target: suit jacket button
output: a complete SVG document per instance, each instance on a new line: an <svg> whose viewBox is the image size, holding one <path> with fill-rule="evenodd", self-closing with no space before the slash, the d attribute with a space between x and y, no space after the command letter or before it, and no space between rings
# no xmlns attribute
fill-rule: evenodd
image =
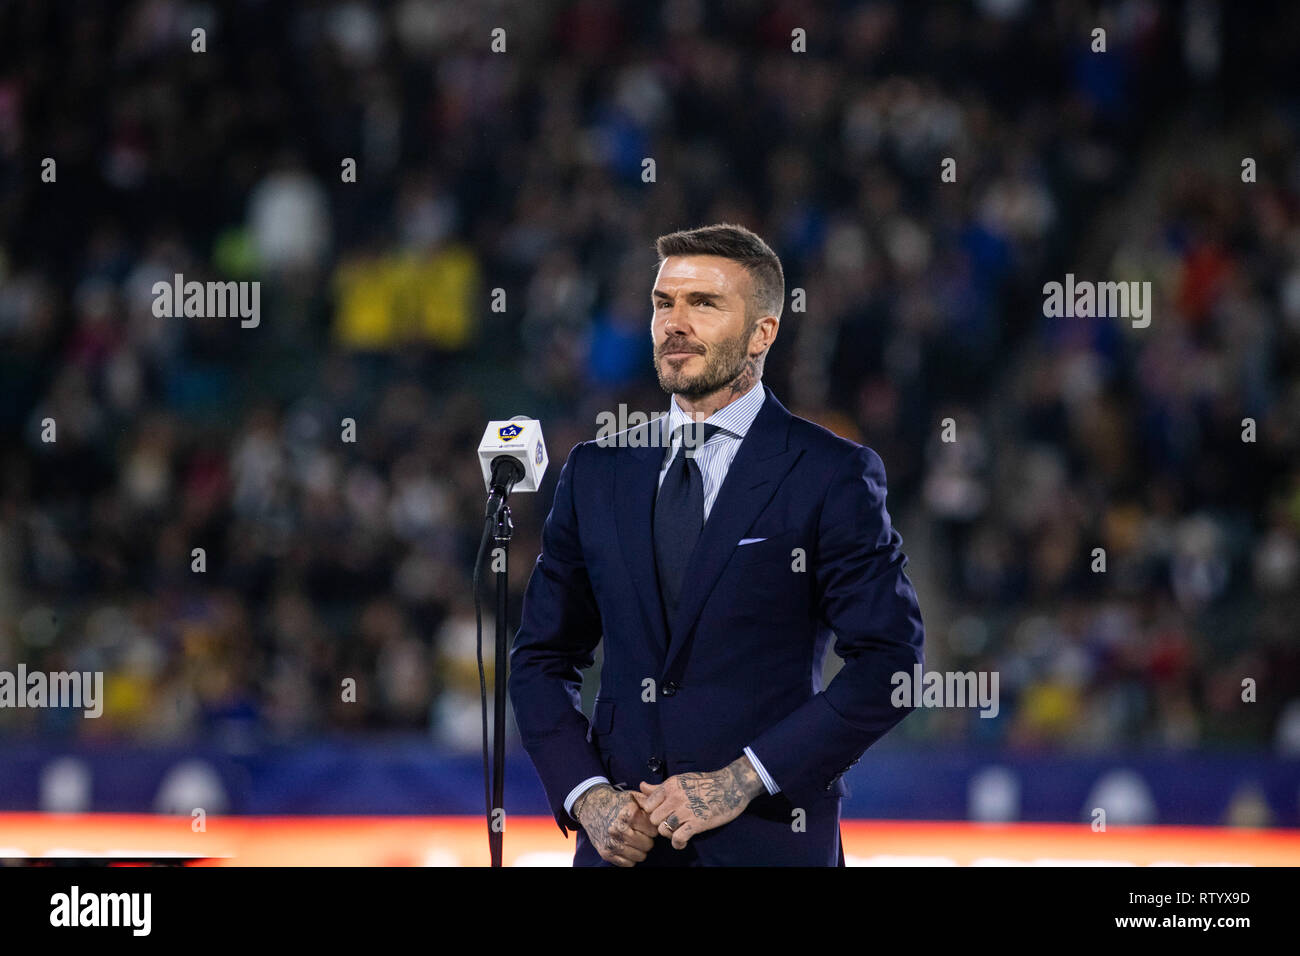
<svg viewBox="0 0 1300 956"><path fill-rule="evenodd" d="M673 681L669 681L664 684L662 688L664 696L673 696L679 688L679 684Z"/></svg>
<svg viewBox="0 0 1300 956"><path fill-rule="evenodd" d="M656 757L651 757L647 762L648 769L653 773L658 773L662 767L662 763L660 759Z"/></svg>

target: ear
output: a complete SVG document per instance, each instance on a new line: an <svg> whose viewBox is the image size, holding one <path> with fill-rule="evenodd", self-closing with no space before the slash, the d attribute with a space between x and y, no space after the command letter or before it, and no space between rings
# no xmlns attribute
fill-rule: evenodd
<svg viewBox="0 0 1300 956"><path fill-rule="evenodd" d="M750 339L751 350L757 344L760 348L760 354L767 351L776 338L779 327L779 319L771 314L760 318L756 323Z"/></svg>

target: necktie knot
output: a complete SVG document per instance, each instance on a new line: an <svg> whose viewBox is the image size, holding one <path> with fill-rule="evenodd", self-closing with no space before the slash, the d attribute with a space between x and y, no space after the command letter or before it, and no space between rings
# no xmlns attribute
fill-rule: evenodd
<svg viewBox="0 0 1300 956"><path fill-rule="evenodd" d="M710 439L722 427L713 423L691 422L678 426L675 432L675 440L680 442L679 458L683 450L689 458Z"/></svg>

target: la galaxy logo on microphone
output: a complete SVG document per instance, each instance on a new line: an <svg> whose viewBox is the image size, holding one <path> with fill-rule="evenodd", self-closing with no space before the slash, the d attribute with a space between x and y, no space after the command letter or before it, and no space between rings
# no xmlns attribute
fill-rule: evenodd
<svg viewBox="0 0 1300 956"><path fill-rule="evenodd" d="M543 459L543 446L540 440L536 443L534 460L536 464L540 465Z"/></svg>
<svg viewBox="0 0 1300 956"><path fill-rule="evenodd" d="M498 429L498 436L502 441L513 439L522 433L523 428L516 424L509 424Z"/></svg>

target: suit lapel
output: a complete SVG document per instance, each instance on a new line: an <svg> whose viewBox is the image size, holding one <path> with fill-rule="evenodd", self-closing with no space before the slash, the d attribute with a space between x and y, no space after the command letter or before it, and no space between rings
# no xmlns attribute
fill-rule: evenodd
<svg viewBox="0 0 1300 956"><path fill-rule="evenodd" d="M787 449L790 414L765 384L765 400L739 447L712 507L684 576L677 612L671 624L671 640L666 672L670 672L688 643L685 639L732 554L737 542L751 526L802 452ZM654 574L653 546L649 534L651 527L649 506L653 504L651 492L641 519L645 524L644 550L650 574ZM657 578L650 578L655 581L654 603L658 606ZM651 489L657 486L656 470L651 478ZM631 544L639 552L642 546Z"/></svg>
<svg viewBox="0 0 1300 956"><path fill-rule="evenodd" d="M615 474L616 523L623 556L644 615L650 626L647 638L653 658L662 662L667 651L668 633L661 599L654 551L652 518L654 501L658 490L658 478L665 448L657 447L628 447L618 456ZM633 432L646 428L645 435L650 435L649 426L638 426Z"/></svg>

